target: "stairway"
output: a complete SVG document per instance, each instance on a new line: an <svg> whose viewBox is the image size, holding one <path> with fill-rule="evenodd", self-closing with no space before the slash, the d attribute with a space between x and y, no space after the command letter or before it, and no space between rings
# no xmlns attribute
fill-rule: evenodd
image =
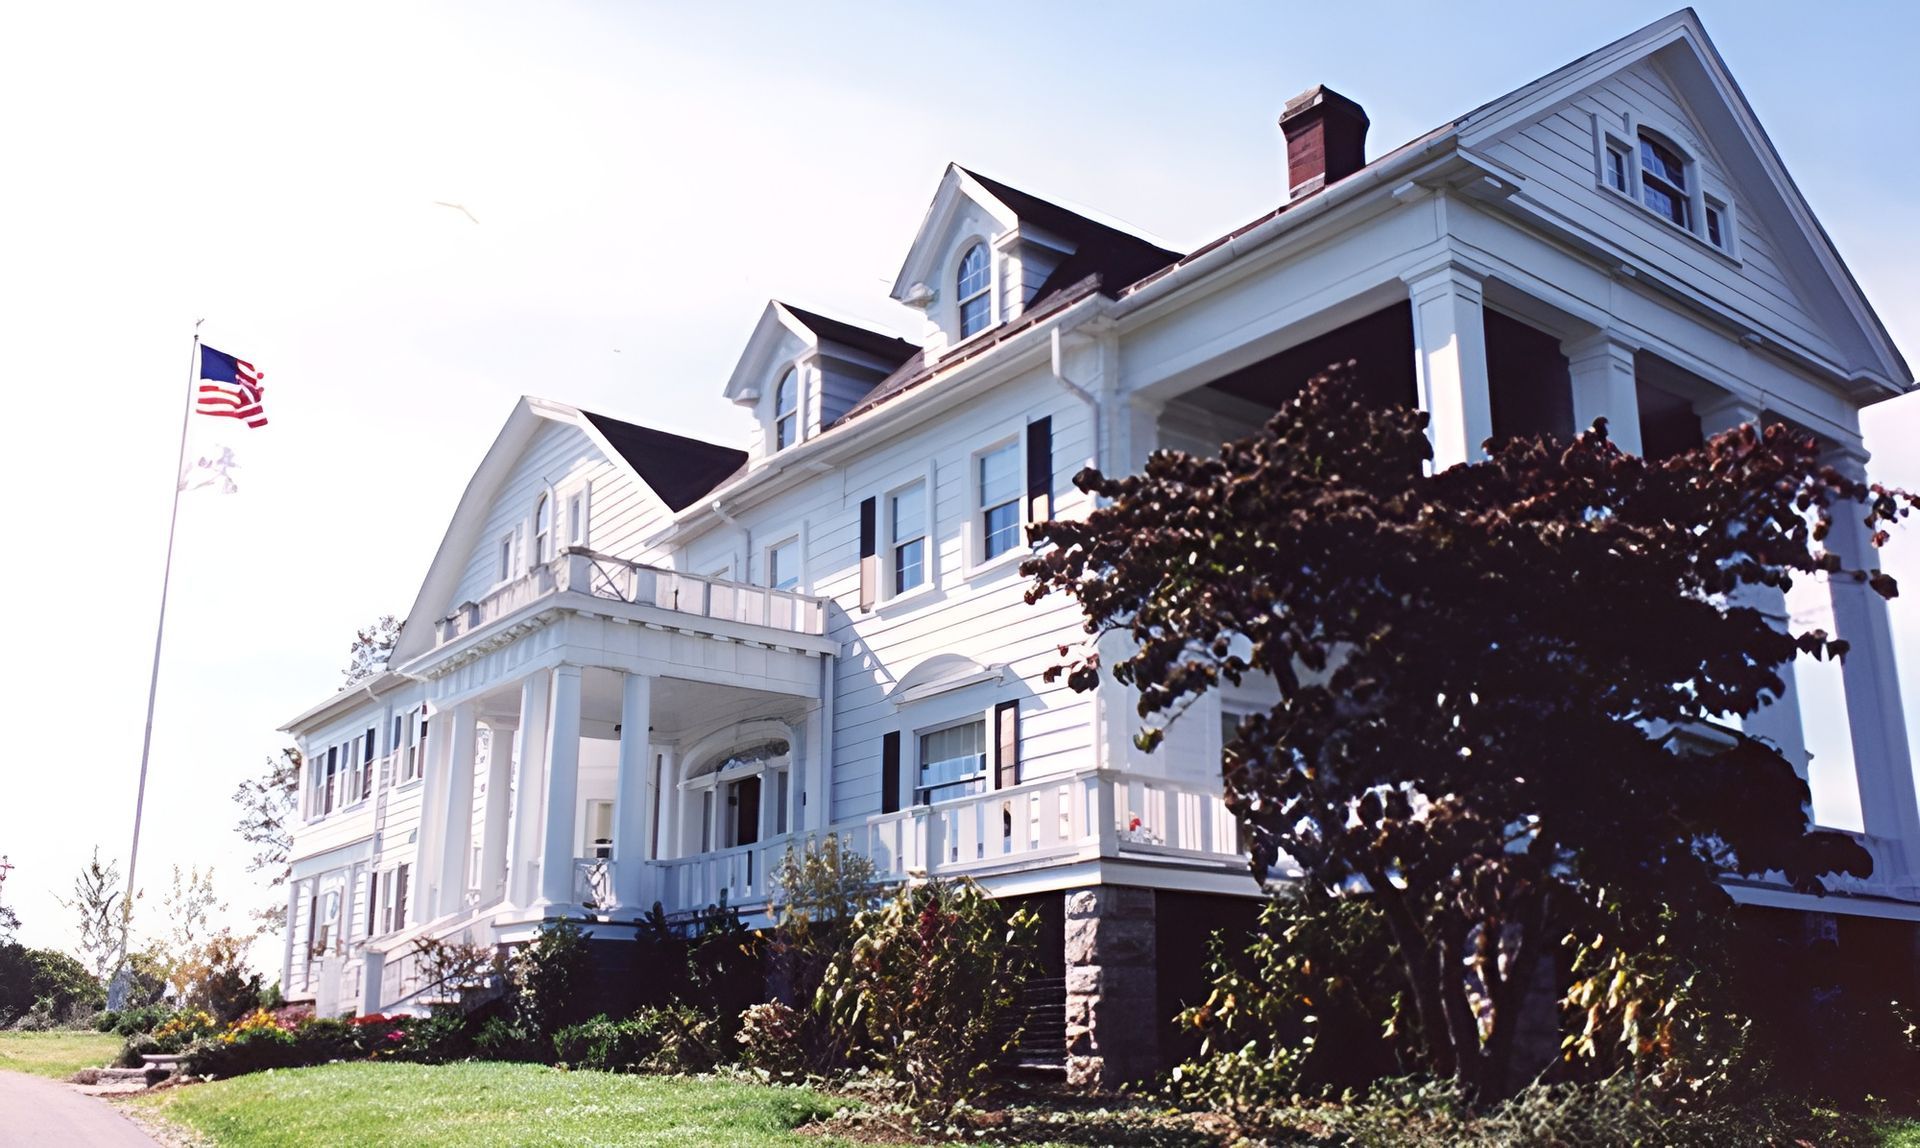
<svg viewBox="0 0 1920 1148"><path fill-rule="evenodd" d="M1024 983L1012 1014L1002 1021L996 1034L1002 1040L1011 1035L1015 1024L1022 1024L1019 1042L996 1061L995 1070L1003 1075L1039 1077L1057 1081L1064 1080L1066 1068L1066 990L1064 977L1033 977Z"/></svg>

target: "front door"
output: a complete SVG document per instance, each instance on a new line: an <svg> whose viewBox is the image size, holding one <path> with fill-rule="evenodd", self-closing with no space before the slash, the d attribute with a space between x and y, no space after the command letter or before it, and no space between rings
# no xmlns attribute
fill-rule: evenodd
<svg viewBox="0 0 1920 1148"><path fill-rule="evenodd" d="M760 828L761 777L756 775L741 780L734 785L732 807L734 818L733 845L749 845L757 842Z"/></svg>

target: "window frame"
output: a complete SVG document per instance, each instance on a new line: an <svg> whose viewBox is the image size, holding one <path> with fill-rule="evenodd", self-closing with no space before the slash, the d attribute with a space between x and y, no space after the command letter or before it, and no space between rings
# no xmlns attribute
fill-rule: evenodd
<svg viewBox="0 0 1920 1148"><path fill-rule="evenodd" d="M803 537L801 532L795 531L763 545L761 549L761 571L762 585L767 589L806 595L806 585ZM793 550L796 570L792 585L782 586L775 582L775 560L776 552L790 546Z"/></svg>
<svg viewBox="0 0 1920 1148"><path fill-rule="evenodd" d="M498 538L496 549L496 587L505 585L517 578L516 559L518 527L509 529Z"/></svg>
<svg viewBox="0 0 1920 1148"><path fill-rule="evenodd" d="M969 340L993 328L995 313L994 301L996 273L993 246L982 236L971 236L959 246L951 277L954 288L955 343ZM984 262L982 285L970 292L965 290L966 271L968 260L975 251L981 252ZM970 331L967 327L967 306L977 301L983 303L983 315L980 326Z"/></svg>
<svg viewBox="0 0 1920 1148"><path fill-rule="evenodd" d="M801 442L804 430L801 415L804 388L800 365L794 363L787 365L774 384L770 398L771 416L769 423L770 431L770 453L776 454ZM781 389L792 382L792 407L783 412L781 405ZM782 442L782 424L790 420L792 424L791 437Z"/></svg>
<svg viewBox="0 0 1920 1148"><path fill-rule="evenodd" d="M566 510L565 536L569 547L590 548L590 539L592 482L587 480L567 491L563 497Z"/></svg>
<svg viewBox="0 0 1920 1148"><path fill-rule="evenodd" d="M977 784L979 789L939 798L939 802L981 797L991 791L992 750L988 740L991 727L991 707L984 710L971 710L957 717L911 728L912 748L911 764L906 767L908 777L901 779L911 784L912 800L908 807L929 806L938 802L927 798L931 789L948 789L967 784ZM926 766L924 742L927 737L966 726L978 726L980 731L979 768L974 775L928 787L923 780Z"/></svg>
<svg viewBox="0 0 1920 1148"><path fill-rule="evenodd" d="M935 514L936 500L936 466L930 459L924 467L884 490L879 496L878 549L885 558L880 570L876 606L913 599L934 592L939 586L938 533ZM917 484L921 487L922 523L923 531L919 538L923 547L921 582L904 590L897 589L896 499Z"/></svg>
<svg viewBox="0 0 1920 1148"><path fill-rule="evenodd" d="M1726 189L1711 181L1695 147L1684 141L1685 134L1666 124L1628 113L1616 122L1604 115L1594 116L1595 177L1598 187L1631 204L1636 209L1736 265L1741 263L1735 200ZM1642 145L1650 145L1671 154L1679 162L1681 184L1677 188L1669 179L1644 169ZM1645 196L1650 180L1665 194L1674 195L1682 205L1684 224L1646 203ZM1613 182L1613 164L1616 156L1624 159L1625 187ZM1709 212L1718 217L1719 243L1712 239Z"/></svg>
<svg viewBox="0 0 1920 1148"><path fill-rule="evenodd" d="M966 577L970 579L1017 562L1031 552L1022 533L1028 524L1025 493L1026 449L1024 422L1012 425L968 456L966 481L968 513L966 536ZM990 508L984 501L981 485L981 462L986 456L1011 447L1014 459L1015 488L1010 501L1017 511L1015 543L1002 553L988 556L985 517L988 510L1002 507L1006 502L996 502Z"/></svg>
<svg viewBox="0 0 1920 1148"><path fill-rule="evenodd" d="M534 567L551 563L554 558L556 497L544 489L537 496L531 524L531 531ZM544 514L544 527L541 521Z"/></svg>

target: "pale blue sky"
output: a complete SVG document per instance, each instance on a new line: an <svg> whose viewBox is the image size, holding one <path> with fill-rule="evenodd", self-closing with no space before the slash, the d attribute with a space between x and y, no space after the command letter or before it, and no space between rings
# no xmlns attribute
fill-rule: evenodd
<svg viewBox="0 0 1920 1148"><path fill-rule="evenodd" d="M781 5L454 4L9 6L0 15L0 159L0 320L22 403L6 422L0 460L23 522L4 565L13 647L0 845L17 866L5 889L32 943L67 944L66 916L52 901L95 843L124 861L187 341L200 316L209 341L267 369L272 428L226 438L242 462L237 497L195 497L185 509L141 870L152 901L169 863L215 862L234 902L252 902L227 793L283 742L275 727L334 688L352 629L382 611L405 612L460 490L518 394L537 393L684 433L736 442L743 418L719 390L769 295L910 333L912 317L884 297L945 162L955 160L1189 248L1270 209L1283 194L1276 116L1286 97L1324 82L1366 105L1374 155L1667 13L1666 4L1316 3L1283 4ZM1909 4L1702 3L1701 16L1808 198L1904 350L1920 357L1919 9ZM1920 397L1878 407L1867 424L1880 476L1920 487ZM1909 709L1920 685L1920 620L1908 599L1896 604ZM1920 593L1920 531L1889 562ZM479 225L433 201L465 203Z"/></svg>

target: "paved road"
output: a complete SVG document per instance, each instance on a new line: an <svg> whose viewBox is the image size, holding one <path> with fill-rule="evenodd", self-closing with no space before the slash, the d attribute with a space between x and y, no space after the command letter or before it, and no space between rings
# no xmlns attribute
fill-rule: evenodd
<svg viewBox="0 0 1920 1148"><path fill-rule="evenodd" d="M0 1071L0 1146L57 1146L70 1148L159 1148L158 1143L104 1100L80 1093L64 1083L9 1071Z"/></svg>

